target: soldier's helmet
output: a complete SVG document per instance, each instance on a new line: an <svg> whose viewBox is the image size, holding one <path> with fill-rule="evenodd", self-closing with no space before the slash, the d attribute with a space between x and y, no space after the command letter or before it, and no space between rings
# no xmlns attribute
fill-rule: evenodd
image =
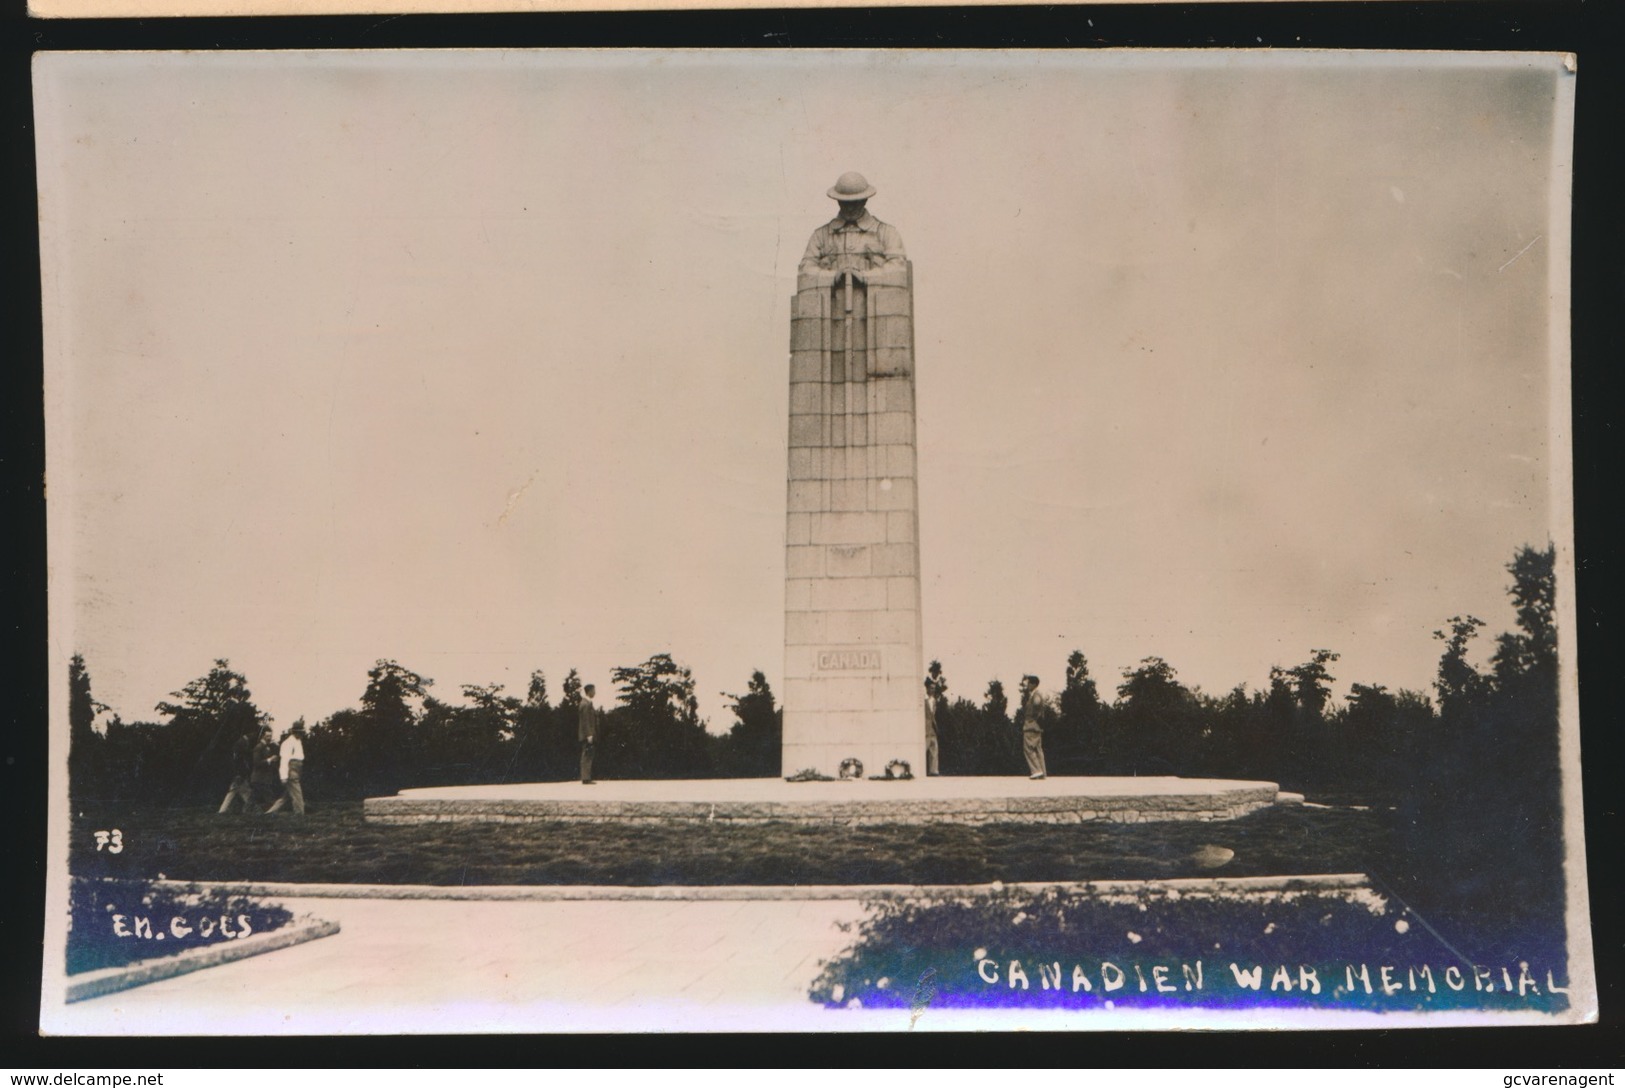
<svg viewBox="0 0 1625 1088"><path fill-rule="evenodd" d="M875 195L876 189L870 185L861 173L853 171L843 174L827 194L830 198L843 202L865 200Z"/></svg>

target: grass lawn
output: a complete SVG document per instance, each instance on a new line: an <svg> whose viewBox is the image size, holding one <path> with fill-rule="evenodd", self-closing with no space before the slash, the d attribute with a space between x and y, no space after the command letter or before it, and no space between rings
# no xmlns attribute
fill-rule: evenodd
<svg viewBox="0 0 1625 1088"><path fill-rule="evenodd" d="M760 884L973 883L1383 871L1387 837L1376 813L1329 809L1271 808L1231 822L1124 825L1020 824L844 827L767 824L618 825L577 823L372 825L363 821L361 803L312 804L308 816L217 816L211 809L84 805L74 819L71 866L74 875L140 878L451 885L558 884ZM1219 868L1203 868L1192 855L1210 845L1234 851L1234 857ZM98 849L94 830L119 829L122 851Z"/></svg>

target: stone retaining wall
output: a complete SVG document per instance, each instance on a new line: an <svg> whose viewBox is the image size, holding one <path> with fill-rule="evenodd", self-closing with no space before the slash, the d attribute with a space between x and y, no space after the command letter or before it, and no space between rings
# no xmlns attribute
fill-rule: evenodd
<svg viewBox="0 0 1625 1088"><path fill-rule="evenodd" d="M722 885L412 885L323 884L244 881L204 882L158 881L157 885L205 889L228 894L303 899L438 900L463 901L792 901L904 899L1001 895L1006 892L1033 893L1055 892L1100 895L1176 894L1180 896L1273 897L1284 894L1364 894L1370 891L1370 877L1357 873L1238 877L1194 877L1081 881L966 884Z"/></svg>
<svg viewBox="0 0 1625 1088"><path fill-rule="evenodd" d="M902 799L898 798L835 802L730 801L717 803L670 801L453 800L395 797L366 799L363 815L368 822L386 824L453 822L521 823L537 822L700 823L722 821L741 824L784 822L854 826L886 824L1085 823L1095 822L1132 823L1232 820L1276 803L1276 789L1270 784L1204 793L1128 796L1072 796Z"/></svg>

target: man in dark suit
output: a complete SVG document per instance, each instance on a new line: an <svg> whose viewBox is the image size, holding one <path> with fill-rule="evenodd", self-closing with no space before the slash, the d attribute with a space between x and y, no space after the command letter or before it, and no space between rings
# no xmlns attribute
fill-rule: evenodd
<svg viewBox="0 0 1625 1088"><path fill-rule="evenodd" d="M1023 677L1020 684L1021 702L1017 717L1022 731L1023 751L1028 767L1030 780L1042 780L1048 777L1042 741L1044 720L1050 709L1049 699L1039 691L1039 677L1030 674Z"/></svg>
<svg viewBox="0 0 1625 1088"><path fill-rule="evenodd" d="M234 747L232 757L233 776L228 793L219 809L219 814L226 814L234 807L234 803L240 799L244 813L255 811L251 787L253 763L254 734L250 732L242 735Z"/></svg>
<svg viewBox="0 0 1625 1088"><path fill-rule="evenodd" d="M578 708L578 737L581 747L581 780L583 784L596 784L592 776L592 765L595 743L601 716L601 713L595 704L595 685L588 684L583 687Z"/></svg>
<svg viewBox="0 0 1625 1088"><path fill-rule="evenodd" d="M279 793L279 747L274 738L274 731L268 724L260 728L258 743L254 746L252 754L251 786L253 802L256 811L264 812Z"/></svg>

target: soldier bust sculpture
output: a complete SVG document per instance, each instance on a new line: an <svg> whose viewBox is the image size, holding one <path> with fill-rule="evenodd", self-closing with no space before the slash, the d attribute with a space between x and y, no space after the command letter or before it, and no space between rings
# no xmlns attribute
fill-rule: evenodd
<svg viewBox="0 0 1625 1088"><path fill-rule="evenodd" d="M866 279L871 272L896 270L906 261L906 255L899 231L867 211L866 204L876 191L859 172L847 172L826 193L839 203L839 215L815 231L809 241L798 270L801 275L829 282L842 273L850 272Z"/></svg>

